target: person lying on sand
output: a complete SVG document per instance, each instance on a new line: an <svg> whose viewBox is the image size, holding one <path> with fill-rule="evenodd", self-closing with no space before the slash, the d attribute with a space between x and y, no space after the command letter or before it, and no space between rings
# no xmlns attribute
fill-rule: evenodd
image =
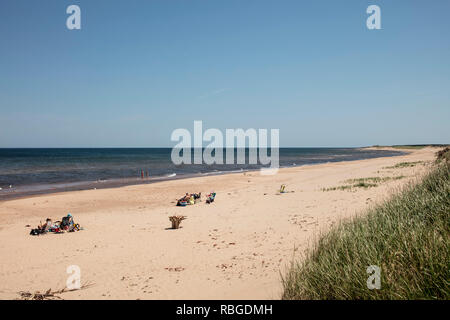
<svg viewBox="0 0 450 320"><path fill-rule="evenodd" d="M183 202L185 203L189 201L191 196L190 197L189 193L186 193L185 196L177 200L177 206L183 206Z"/></svg>
<svg viewBox="0 0 450 320"><path fill-rule="evenodd" d="M177 206L181 206L184 205L183 202L187 203L192 205L196 203L197 200L201 198L201 192L197 193L199 194L194 193L192 194L186 193L185 196L177 200Z"/></svg>
<svg viewBox="0 0 450 320"><path fill-rule="evenodd" d="M49 218L47 218L45 223L42 225L38 226L38 229L42 230L44 232L48 232L48 231L53 225L52 220Z"/></svg>
<svg viewBox="0 0 450 320"><path fill-rule="evenodd" d="M44 224L40 223L37 227L36 229L32 229L30 233L30 235L38 235L46 233L52 228L53 224L51 219L49 218L47 218L45 223Z"/></svg>
<svg viewBox="0 0 450 320"><path fill-rule="evenodd" d="M47 218L44 224L41 223L36 229L31 229L30 235L37 235L44 234L49 232L54 233L63 233L66 231L71 232L83 230L78 223L74 223L73 216L69 213L67 216L63 217L61 221L57 221L56 220L54 224L51 219Z"/></svg>

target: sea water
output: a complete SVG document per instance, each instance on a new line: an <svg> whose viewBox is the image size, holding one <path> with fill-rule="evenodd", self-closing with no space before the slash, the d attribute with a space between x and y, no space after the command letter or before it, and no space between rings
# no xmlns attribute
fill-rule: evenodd
<svg viewBox="0 0 450 320"><path fill-rule="evenodd" d="M262 165L256 164L230 164L214 165L198 164L187 164L175 165L171 160L171 148L87 148L31 149L0 149L0 199L19 196L60 191L120 186L129 184L148 183L164 180L206 175L212 175L233 172L239 172L259 169ZM403 152L360 148L279 148L279 159L280 167L298 166L321 163L355 160L392 156L405 154Z"/></svg>

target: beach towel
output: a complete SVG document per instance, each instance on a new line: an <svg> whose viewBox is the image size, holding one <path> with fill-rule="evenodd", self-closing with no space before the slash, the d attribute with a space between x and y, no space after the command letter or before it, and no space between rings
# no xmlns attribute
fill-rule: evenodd
<svg viewBox="0 0 450 320"><path fill-rule="evenodd" d="M183 207L187 205L187 202L185 201L178 201L177 206L182 206Z"/></svg>

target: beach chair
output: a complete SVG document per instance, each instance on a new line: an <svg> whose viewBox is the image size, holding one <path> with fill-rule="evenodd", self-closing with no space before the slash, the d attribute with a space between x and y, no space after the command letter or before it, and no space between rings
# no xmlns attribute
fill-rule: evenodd
<svg viewBox="0 0 450 320"><path fill-rule="evenodd" d="M214 202L216 194L217 193L212 193L208 195L206 201L207 204L209 204L213 202Z"/></svg>

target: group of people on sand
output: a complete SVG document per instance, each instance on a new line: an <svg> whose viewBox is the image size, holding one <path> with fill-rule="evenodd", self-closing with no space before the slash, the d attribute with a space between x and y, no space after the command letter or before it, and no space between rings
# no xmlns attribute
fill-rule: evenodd
<svg viewBox="0 0 450 320"><path fill-rule="evenodd" d="M185 196L177 200L177 206L181 206L192 205L196 203L201 200L201 192L197 193L191 193L193 194L186 193ZM208 203L208 204L213 202L216 194L215 192L212 192L206 196L206 203Z"/></svg>
<svg viewBox="0 0 450 320"><path fill-rule="evenodd" d="M44 224L40 223L37 228L31 230L30 235L39 235L44 234L49 232L54 233L58 233L71 232L78 231L82 229L78 223L74 223L73 217L70 213L65 216L59 221L53 222L51 218L47 218Z"/></svg>
<svg viewBox="0 0 450 320"><path fill-rule="evenodd" d="M201 199L201 193L200 191L197 195L196 193L191 194L187 193L181 198L177 200L177 206L181 206L192 205L194 204Z"/></svg>

